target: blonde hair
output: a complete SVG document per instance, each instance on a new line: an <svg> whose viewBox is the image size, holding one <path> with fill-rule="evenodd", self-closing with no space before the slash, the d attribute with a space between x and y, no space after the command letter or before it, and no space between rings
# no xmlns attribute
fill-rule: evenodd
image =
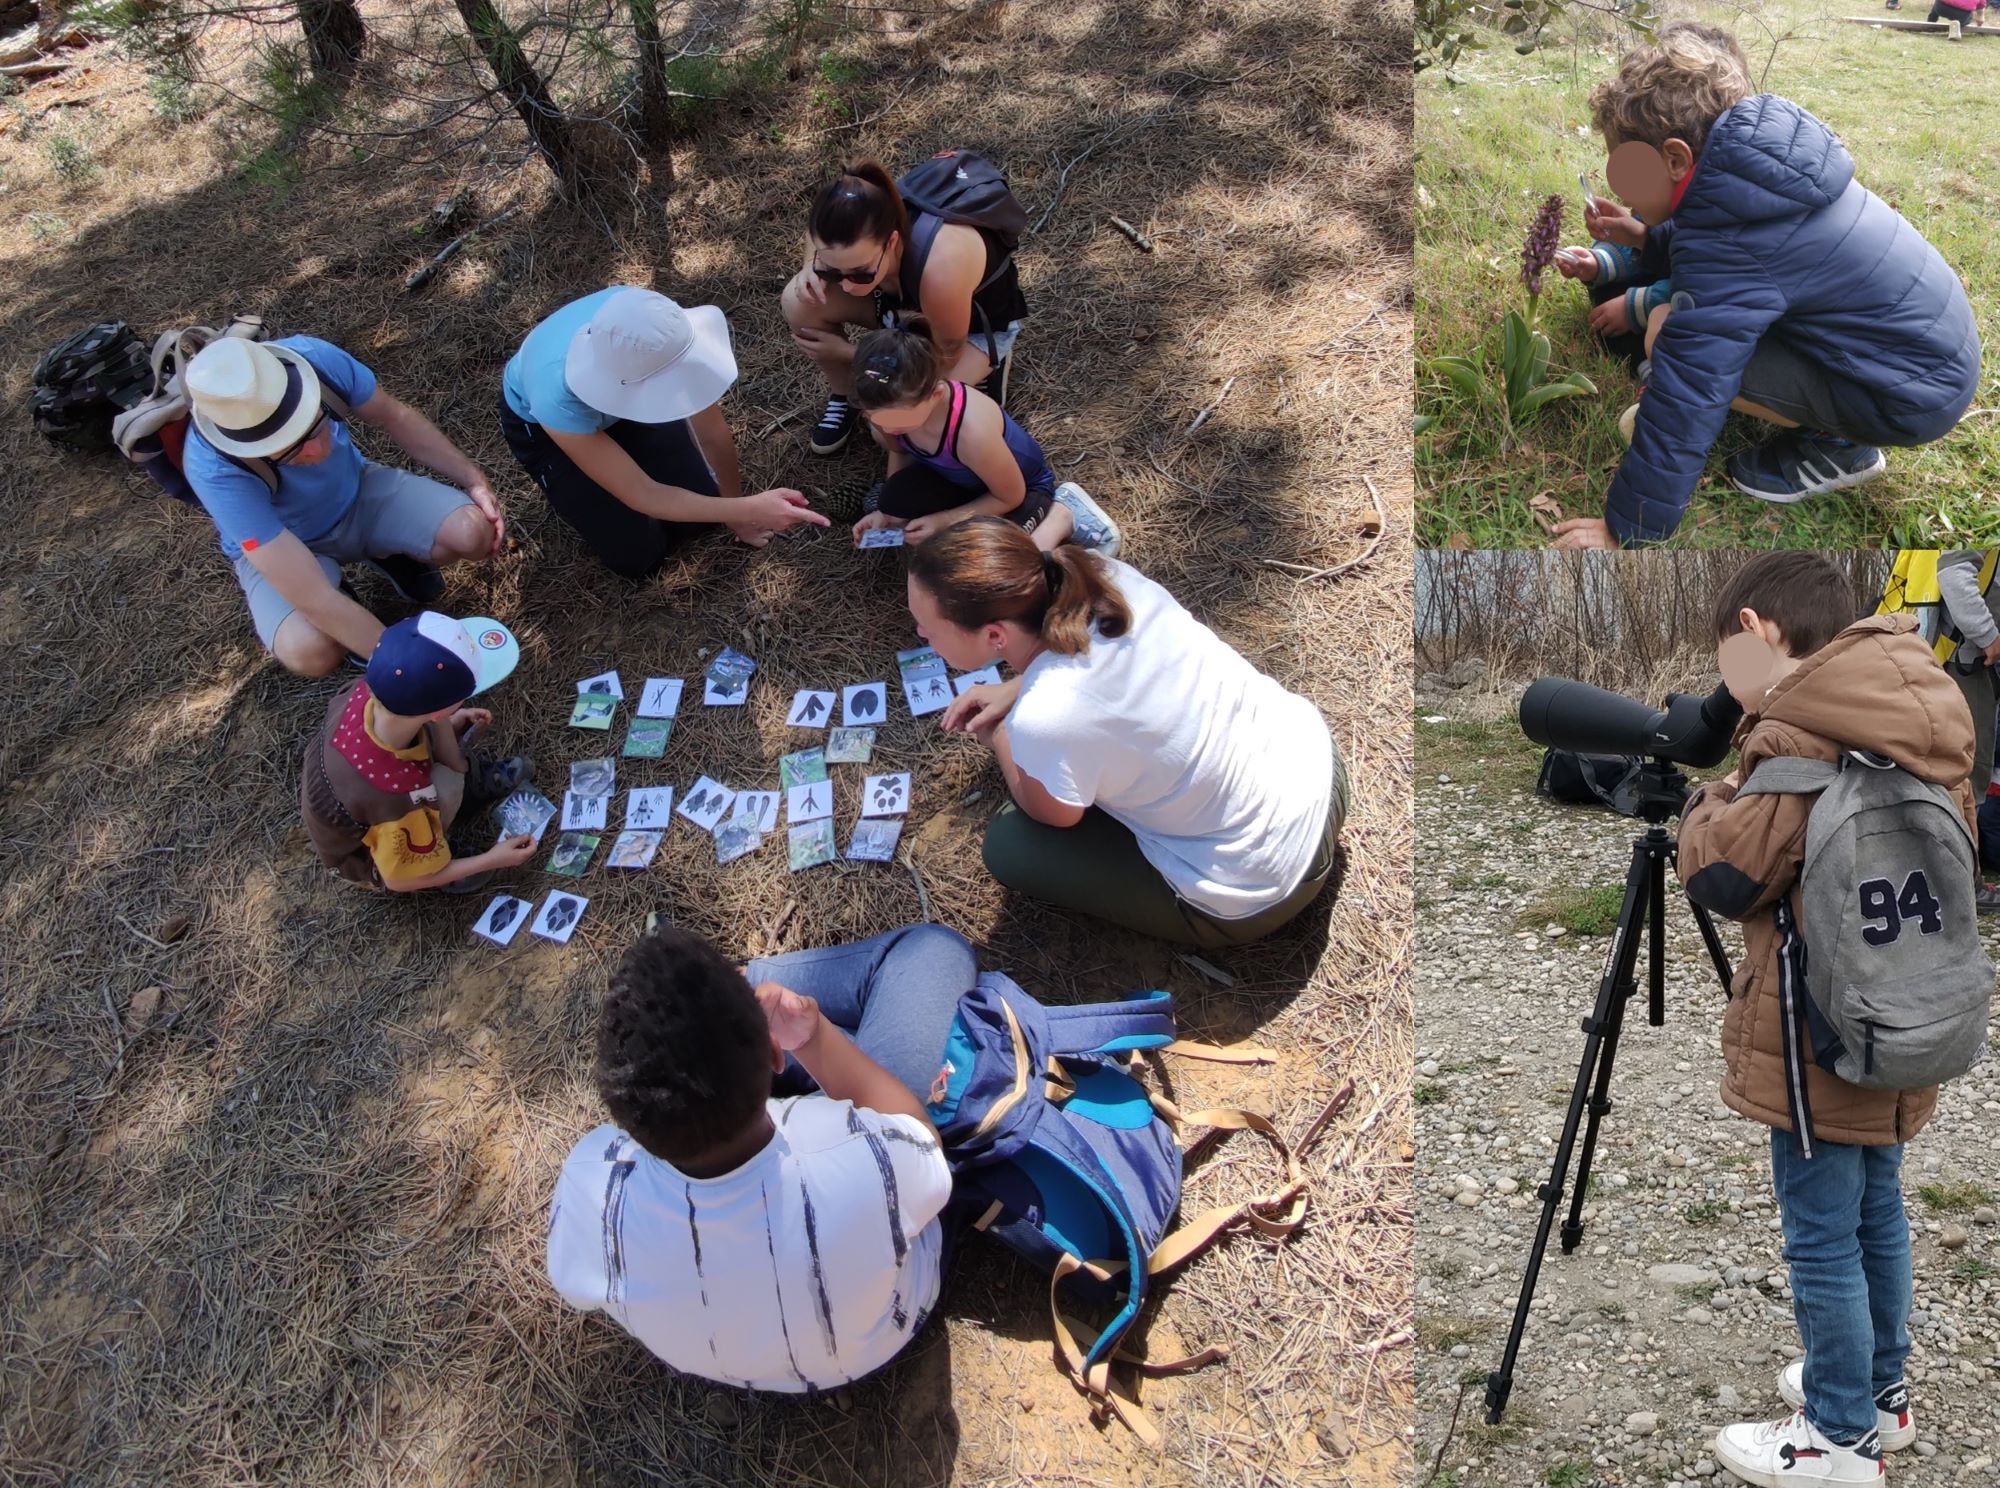
<svg viewBox="0 0 2000 1488"><path fill-rule="evenodd" d="M1619 143L1638 141L1659 148L1670 138L1682 140L1698 158L1716 119L1728 109L1755 94L1747 58L1733 36L1713 26L1682 22L1664 28L1655 42L1626 53L1615 76L1594 87L1589 102L1596 128L1608 138Z"/></svg>

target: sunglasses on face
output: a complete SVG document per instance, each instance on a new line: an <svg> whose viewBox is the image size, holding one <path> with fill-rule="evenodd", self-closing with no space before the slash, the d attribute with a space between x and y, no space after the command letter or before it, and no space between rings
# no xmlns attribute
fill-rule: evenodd
<svg viewBox="0 0 2000 1488"><path fill-rule="evenodd" d="M328 414L323 410L302 438L282 453L273 457L273 463L281 465L292 463L308 444L312 442L327 425Z"/></svg>
<svg viewBox="0 0 2000 1488"><path fill-rule="evenodd" d="M864 284L875 278L885 257L888 245L886 240L873 265L866 268L851 268L845 269L824 267L817 264L813 265L813 274L829 285L845 282L849 283Z"/></svg>

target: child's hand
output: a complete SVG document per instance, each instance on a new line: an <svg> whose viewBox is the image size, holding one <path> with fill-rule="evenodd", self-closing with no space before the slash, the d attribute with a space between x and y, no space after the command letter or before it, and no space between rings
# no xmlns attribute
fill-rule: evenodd
<svg viewBox="0 0 2000 1488"><path fill-rule="evenodd" d="M1579 281L1587 285L1595 283L1599 275L1599 265L1595 254L1586 248L1566 247L1559 250L1555 260L1555 266L1564 278Z"/></svg>
<svg viewBox="0 0 2000 1488"><path fill-rule="evenodd" d="M949 523L944 520L941 514L932 514L911 519L904 527L906 542L910 544L921 544L944 529Z"/></svg>
<svg viewBox="0 0 2000 1488"><path fill-rule="evenodd" d="M494 868L510 868L526 862L536 850L536 840L532 835L523 833L500 841L485 855Z"/></svg>
<svg viewBox="0 0 2000 1488"><path fill-rule="evenodd" d="M1635 249L1644 247L1646 225L1609 198L1593 196L1585 215L1585 228L1593 239Z"/></svg>
<svg viewBox="0 0 2000 1488"><path fill-rule="evenodd" d="M1629 333L1639 329L1632 324L1626 295L1622 293L1613 298L1593 307L1588 314L1588 323L1592 331L1607 338Z"/></svg>
<svg viewBox="0 0 2000 1488"><path fill-rule="evenodd" d="M1573 518L1556 524L1552 530L1555 536L1552 546L1559 550L1616 549L1619 545L1604 520L1591 518Z"/></svg>
<svg viewBox="0 0 2000 1488"><path fill-rule="evenodd" d="M794 992L776 983L766 982L759 985L753 990L767 1021L775 1054L789 1053L808 1043L819 1029L821 1016L816 1000Z"/></svg>
<svg viewBox="0 0 2000 1488"><path fill-rule="evenodd" d="M901 525L897 519L879 511L866 514L853 524L852 531L854 543L858 546L864 534L870 531L886 529Z"/></svg>
<svg viewBox="0 0 2000 1488"><path fill-rule="evenodd" d="M489 726L493 716L489 709L474 707L464 707L455 711L449 720L451 729L454 735L463 735L469 728Z"/></svg>

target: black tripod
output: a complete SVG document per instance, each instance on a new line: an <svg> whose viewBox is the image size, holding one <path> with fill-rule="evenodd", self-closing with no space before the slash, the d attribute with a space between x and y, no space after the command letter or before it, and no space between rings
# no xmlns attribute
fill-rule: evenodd
<svg viewBox="0 0 2000 1488"><path fill-rule="evenodd" d="M1572 1253L1583 1235L1582 1215L1601 1118L1613 1108L1608 1093L1626 1005L1635 995L1641 914L1646 919L1649 1024L1664 1026L1666 872L1676 853L1675 840L1663 824L1679 814L1688 795L1686 777L1669 761L1651 758L1642 764L1636 783L1635 815L1650 824L1634 841L1616 929L1593 1010L1580 1024L1587 1039L1548 1182L1536 1190L1543 1209L1522 1281L1510 1332L1499 1367L1488 1376L1485 1395L1488 1424L1498 1424L1512 1392L1515 1366L1545 1250L1565 1191L1565 1183L1580 1124L1584 1127L1573 1197L1561 1234L1562 1253ZM1699 904L1688 904L1726 993L1731 976L1727 956L1709 915Z"/></svg>

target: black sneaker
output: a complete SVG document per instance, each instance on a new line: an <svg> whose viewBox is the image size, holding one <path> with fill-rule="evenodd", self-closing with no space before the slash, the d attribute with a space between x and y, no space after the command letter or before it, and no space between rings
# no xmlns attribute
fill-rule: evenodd
<svg viewBox="0 0 2000 1488"><path fill-rule="evenodd" d="M534 766L528 758L516 756L496 760L478 754L469 759L461 810L467 816L527 786L534 779Z"/></svg>
<svg viewBox="0 0 2000 1488"><path fill-rule="evenodd" d="M425 607L436 603L442 596L445 587L443 577L436 568L404 555L363 558L360 564L381 576L399 597L412 604Z"/></svg>
<svg viewBox="0 0 2000 1488"><path fill-rule="evenodd" d="M1813 495L1855 487L1881 477L1886 471L1886 460L1878 448L1801 429L1786 431L1762 444L1738 452L1728 463L1729 482L1741 493L1769 502L1790 505Z"/></svg>
<svg viewBox="0 0 2000 1488"><path fill-rule="evenodd" d="M814 454L824 456L835 455L845 448L860 418L859 412L853 408L845 396L835 395L829 397L822 415L811 436L810 447Z"/></svg>

